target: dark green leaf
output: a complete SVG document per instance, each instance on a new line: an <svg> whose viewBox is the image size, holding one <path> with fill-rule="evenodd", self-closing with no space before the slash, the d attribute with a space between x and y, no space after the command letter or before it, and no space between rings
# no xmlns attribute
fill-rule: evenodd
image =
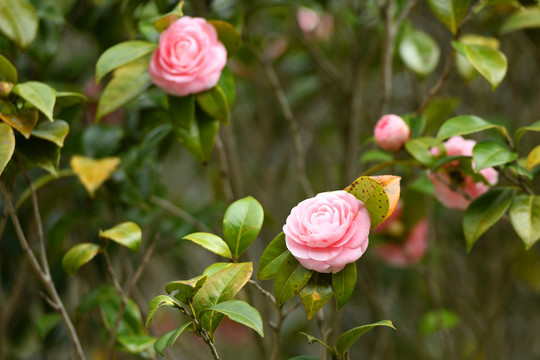
<svg viewBox="0 0 540 360"><path fill-rule="evenodd" d="M3 144L0 148L0 174L1 174L10 160L13 154L15 147L15 139L14 134L12 128L8 125L4 123L0 123L0 144Z"/></svg>
<svg viewBox="0 0 540 360"><path fill-rule="evenodd" d="M82 266L92 260L101 250L100 246L96 244L90 243L81 243L71 248L64 256L62 260L62 265L64 269L70 276L74 275L77 270Z"/></svg>
<svg viewBox="0 0 540 360"><path fill-rule="evenodd" d="M518 154L511 151L505 146L497 142L491 141L486 141L484 142L480 142L476 144L473 150L473 159L476 165L475 170L478 171L490 167L506 164L515 160L518 156Z"/></svg>
<svg viewBox="0 0 540 360"><path fill-rule="evenodd" d="M148 329L148 326L160 307L164 306L180 308L180 305L175 302L172 298L166 295L158 295L151 300L149 304L149 309L147 318L145 326L145 329Z"/></svg>
<svg viewBox="0 0 540 360"><path fill-rule="evenodd" d="M399 45L399 53L401 58L408 68L409 68L417 74L423 76L429 75L436 67L440 57L440 50L438 44L434 41L432 37L422 31L415 29L411 26L410 26L405 29L404 35Z"/></svg>
<svg viewBox="0 0 540 360"><path fill-rule="evenodd" d="M227 51L227 56L230 57L235 55L240 47L241 41L241 37L237 30L231 24L221 20L210 20L209 23L215 27L217 32L219 41L223 43Z"/></svg>
<svg viewBox="0 0 540 360"><path fill-rule="evenodd" d="M173 296L182 303L187 304L200 289L204 284L209 276L206 275L202 275L188 280L175 281L167 283L165 287L165 291L170 295L173 291L177 291Z"/></svg>
<svg viewBox="0 0 540 360"><path fill-rule="evenodd" d="M126 42L120 43L106 50L99 58L96 65L96 83L99 83L104 76L110 72L118 68L142 57L154 51L158 47L154 43L142 41L128 41Z"/></svg>
<svg viewBox="0 0 540 360"><path fill-rule="evenodd" d="M469 6L469 0L428 0L428 3L431 9L434 14L442 24L443 23L454 35L457 31L459 26L467 13Z"/></svg>
<svg viewBox="0 0 540 360"><path fill-rule="evenodd" d="M266 280L274 278L280 265L283 260L289 253L286 245L285 238L285 234L282 232L276 236L265 249L262 254L259 263L257 273L257 278L261 280Z"/></svg>
<svg viewBox="0 0 540 360"><path fill-rule="evenodd" d="M52 329L62 322L61 316L57 313L49 313L40 317L36 325L36 330L39 338L43 340L48 334Z"/></svg>
<svg viewBox="0 0 540 360"><path fill-rule="evenodd" d="M299 293L299 295L305 308L308 320L312 318L331 298L333 294L332 283L332 275L314 272L307 284L302 289Z"/></svg>
<svg viewBox="0 0 540 360"><path fill-rule="evenodd" d="M169 95L168 98L169 109L169 113L171 117L172 124L175 131L179 128L186 130L192 129L191 128L195 118L195 96L191 95L180 97Z"/></svg>
<svg viewBox="0 0 540 360"><path fill-rule="evenodd" d="M34 106L48 118L52 123L53 119L53 111L56 99L55 90L49 86L43 83L32 81L20 83L13 88L13 92Z"/></svg>
<svg viewBox="0 0 540 360"><path fill-rule="evenodd" d="M26 168L30 169L34 167L39 167L57 177L60 158L60 149L56 144L37 138L29 138L29 140L19 139L18 140L15 152L20 155Z"/></svg>
<svg viewBox="0 0 540 360"><path fill-rule="evenodd" d="M209 233L197 232L199 233L193 233L185 236L182 240L188 240L203 247L212 252L218 255L222 256L226 258L232 259L231 251L225 242L219 236Z"/></svg>
<svg viewBox="0 0 540 360"><path fill-rule="evenodd" d="M180 143L200 161L204 164L206 164L210 157L219 128L220 122L207 115L200 113L195 121L192 121L191 128L188 130L178 127L174 128L176 134Z"/></svg>
<svg viewBox="0 0 540 360"><path fill-rule="evenodd" d="M312 276L313 272L303 267L293 255L289 253L281 263L276 274L274 284L274 293L277 307L280 308L285 302L293 297L302 290Z"/></svg>
<svg viewBox="0 0 540 360"><path fill-rule="evenodd" d="M431 310L423 316L420 320L419 327L419 332L423 335L428 335L435 332L442 330L449 330L458 326L460 322L460 318L457 314L450 310L447 309Z"/></svg>
<svg viewBox="0 0 540 360"><path fill-rule="evenodd" d="M307 355L299 355L301 356L296 356L292 358L287 359L289 360L322 360L319 358Z"/></svg>
<svg viewBox="0 0 540 360"><path fill-rule="evenodd" d="M373 228L380 224L387 216L389 209L389 198L380 182L368 176L363 176L356 179L350 186L346 188L346 191L354 195L358 199L364 203L371 217L371 228Z"/></svg>
<svg viewBox="0 0 540 360"><path fill-rule="evenodd" d="M208 311L215 311L220 313L229 317L229 319L251 328L257 332L262 337L264 337L262 319L260 313L253 307L243 301L237 300L231 300L229 301L221 302L209 308L204 309L203 312Z"/></svg>
<svg viewBox="0 0 540 360"><path fill-rule="evenodd" d="M519 144L519 142L522 136L528 131L540 132L540 121L538 121L528 126L517 129L514 135L514 139L516 144L516 149Z"/></svg>
<svg viewBox="0 0 540 360"><path fill-rule="evenodd" d="M519 195L514 198L509 211L510 219L514 229L523 241L527 250L536 242L540 239L540 196L524 195Z"/></svg>
<svg viewBox="0 0 540 360"><path fill-rule="evenodd" d="M390 327L396 330L391 321L387 320L383 320L372 324L360 326L352 329L342 334L338 339L336 349L338 353L343 357L348 350L360 337L373 328L377 326L385 326Z"/></svg>
<svg viewBox="0 0 540 360"><path fill-rule="evenodd" d="M335 350L331 347L321 340L309 334L304 332L301 332L299 333L307 337L308 341L309 344L318 343L327 348L330 353L332 354L332 358L336 357L335 356Z"/></svg>
<svg viewBox="0 0 540 360"><path fill-rule="evenodd" d="M453 136L462 135L479 132L488 129L496 128L502 131L501 127L497 125L491 123L481 118L476 116L466 115L454 117L445 122L441 127L437 135L437 140L444 140Z"/></svg>
<svg viewBox="0 0 540 360"><path fill-rule="evenodd" d="M22 48L26 48L32 43L36 36L39 22L35 8L29 0L0 0L0 30L3 34Z"/></svg>
<svg viewBox="0 0 540 360"><path fill-rule="evenodd" d="M226 96L224 92L219 85L217 85L211 89L198 94L196 97L198 105L209 115L213 118L217 119L226 125L228 125L229 121L229 107Z"/></svg>
<svg viewBox="0 0 540 360"><path fill-rule="evenodd" d="M2 81L9 82L16 84L17 82L17 78L18 74L16 69L10 61L2 55L0 55L0 76L2 77Z"/></svg>
<svg viewBox="0 0 540 360"><path fill-rule="evenodd" d="M232 253L235 260L248 248L258 235L261 229L264 217L263 208L255 198L249 196L236 201L229 206L224 216L223 223L223 231L224 239Z"/></svg>
<svg viewBox="0 0 540 360"><path fill-rule="evenodd" d="M351 296L354 290L356 284L357 276L357 271L355 263L348 263L344 269L339 272L332 275L332 282L333 290L335 294L336 304L338 310L342 308Z"/></svg>
<svg viewBox="0 0 540 360"><path fill-rule="evenodd" d="M450 118L453 113L455 109L459 104L460 100L458 98L448 97L442 97L438 98L434 98L429 104L422 114L426 122L426 133L429 134L434 133L446 119Z"/></svg>
<svg viewBox="0 0 540 360"><path fill-rule="evenodd" d="M220 78L218 82L218 85L221 89L225 95L227 100L228 106L231 107L234 105L236 97L236 92L235 87L234 78L231 71L227 65L222 71Z"/></svg>
<svg viewBox="0 0 540 360"><path fill-rule="evenodd" d="M69 132L69 127L68 123L62 120L56 120L53 122L42 122L40 123L32 129L31 135L55 143L58 147L63 147L65 138Z"/></svg>
<svg viewBox="0 0 540 360"><path fill-rule="evenodd" d="M79 103L88 101L87 97L84 94L76 92L58 91L56 91L56 105L61 106L68 107Z"/></svg>
<svg viewBox="0 0 540 360"><path fill-rule="evenodd" d="M99 237L108 239L128 248L134 252L138 251L140 247L142 239L142 232L139 226L132 222L126 222L119 224L110 229L103 231L99 231Z"/></svg>
<svg viewBox="0 0 540 360"><path fill-rule="evenodd" d="M520 11L516 11L511 14L505 21L502 26L500 30L503 34L514 31L529 28L536 28L540 27L540 8L536 6L530 6Z"/></svg>
<svg viewBox="0 0 540 360"><path fill-rule="evenodd" d="M515 188L494 188L472 201L465 212L463 222L463 229L467 244L467 251L470 251L477 239L500 219L509 207L516 192Z"/></svg>
<svg viewBox="0 0 540 360"><path fill-rule="evenodd" d="M187 329L191 330L195 329L192 322L188 322L180 327L180 328L169 331L164 334L154 343L154 348L161 356L165 356L163 352L166 347L171 347L176 341L182 332Z"/></svg>

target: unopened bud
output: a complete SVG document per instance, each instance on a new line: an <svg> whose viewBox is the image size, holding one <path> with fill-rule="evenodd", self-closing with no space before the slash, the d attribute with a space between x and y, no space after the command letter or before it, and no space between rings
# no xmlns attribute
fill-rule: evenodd
<svg viewBox="0 0 540 360"><path fill-rule="evenodd" d="M408 126L400 116L390 114L382 117L377 123L374 132L375 139L379 146L385 150L392 151L399 150L409 138L411 134L410 130Z"/></svg>

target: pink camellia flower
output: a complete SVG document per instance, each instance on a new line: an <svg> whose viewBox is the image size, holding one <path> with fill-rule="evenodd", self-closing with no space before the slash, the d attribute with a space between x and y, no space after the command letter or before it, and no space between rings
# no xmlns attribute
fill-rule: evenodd
<svg viewBox="0 0 540 360"><path fill-rule="evenodd" d="M183 16L171 25L161 34L158 47L153 54L149 67L149 73L154 83L171 95L182 96L202 92L215 86L227 61L227 53L223 44L219 42L215 28L204 19Z"/></svg>
<svg viewBox="0 0 540 360"><path fill-rule="evenodd" d="M292 209L283 228L288 249L305 268L323 273L336 273L343 269L346 264L354 262L362 256L368 245L368 238L371 222L369 213L364 203L348 192L341 190L337 191L320 193L314 197L304 200Z"/></svg>
<svg viewBox="0 0 540 360"><path fill-rule="evenodd" d="M415 225L402 243L391 242L379 245L375 249L375 253L378 256L388 264L395 267L408 267L422 259L427 250L427 223L425 219L422 219Z"/></svg>
<svg viewBox="0 0 540 360"><path fill-rule="evenodd" d="M298 25L301 31L305 33L309 33L315 30L321 21L321 16L315 11L309 8L305 7L301 7L297 10L296 14Z"/></svg>
<svg viewBox="0 0 540 360"><path fill-rule="evenodd" d="M490 186L482 182L475 182L472 176L462 173L457 167L459 163L457 160L444 166L444 171L439 171L429 176L431 181L434 185L436 198L446 207L451 208L466 209L471 201L459 193L450 188L447 184L452 184L473 199L488 191ZM467 156L472 156L472 151L477 141L471 140L467 140L460 136L454 136L447 140L444 144L448 156L458 155ZM495 185L498 180L498 173L494 168L490 167L478 171L487 181L491 185ZM439 155L439 149L434 148L430 152L435 155Z"/></svg>
<svg viewBox="0 0 540 360"><path fill-rule="evenodd" d="M382 117L376 124L374 132L375 139L379 146L384 149L390 151L395 151L400 149L409 138L411 134L409 127L402 118L396 115L390 114Z"/></svg>

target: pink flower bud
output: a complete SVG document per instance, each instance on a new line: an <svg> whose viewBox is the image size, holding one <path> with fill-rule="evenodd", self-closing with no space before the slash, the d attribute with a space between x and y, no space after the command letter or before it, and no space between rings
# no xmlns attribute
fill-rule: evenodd
<svg viewBox="0 0 540 360"><path fill-rule="evenodd" d="M379 146L385 150L392 151L399 150L409 138L411 134L408 126L401 117L391 114L382 117L376 124L374 132L375 139Z"/></svg>

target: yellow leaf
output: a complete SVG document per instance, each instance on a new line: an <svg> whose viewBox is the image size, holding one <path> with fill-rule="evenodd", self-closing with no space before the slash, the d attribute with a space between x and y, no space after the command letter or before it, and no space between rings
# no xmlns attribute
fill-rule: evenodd
<svg viewBox="0 0 540 360"><path fill-rule="evenodd" d="M387 214L385 218L386 219L392 214L396 207L398 203L400 196L400 183L401 177L397 176L389 175L382 175L380 176L372 176L370 177L379 182L383 187L388 197L389 201L389 209Z"/></svg>
<svg viewBox="0 0 540 360"><path fill-rule="evenodd" d="M0 119L6 123L10 125L21 133L25 138L29 138L32 130L36 124L38 120L38 111L35 109L31 109L29 110L23 110L14 114L0 113Z"/></svg>
<svg viewBox="0 0 540 360"><path fill-rule="evenodd" d="M74 172L79 178L81 182L92 198L95 191L108 179L118 166L121 160L117 157L109 157L98 160L77 155L76 155L71 158L70 164Z"/></svg>
<svg viewBox="0 0 540 360"><path fill-rule="evenodd" d="M532 170L536 165L540 164L540 145L538 145L530 152L527 158L526 163L526 167L528 170Z"/></svg>

